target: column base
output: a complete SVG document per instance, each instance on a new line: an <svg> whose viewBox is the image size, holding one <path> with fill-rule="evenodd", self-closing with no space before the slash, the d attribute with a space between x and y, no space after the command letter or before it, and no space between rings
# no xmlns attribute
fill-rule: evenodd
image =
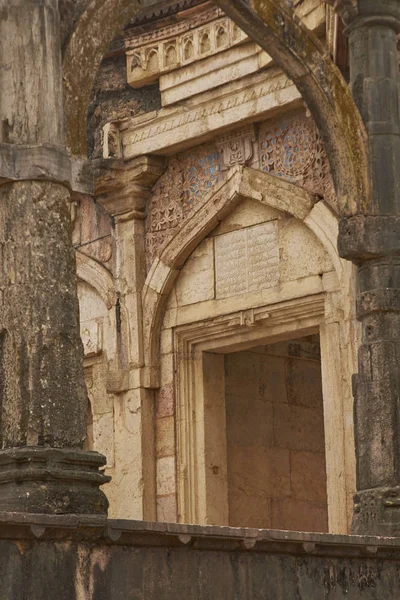
<svg viewBox="0 0 400 600"><path fill-rule="evenodd" d="M104 456L95 452L88 452L77 449L62 449L43 447L25 447L12 449L0 450L0 511L51 514L80 514L107 515L108 500L99 487L112 479L99 469L105 465L106 460Z"/></svg>
<svg viewBox="0 0 400 600"><path fill-rule="evenodd" d="M379 488L360 491L354 497L354 509L352 525L352 533L356 535L371 535L395 537L400 536L400 487L394 487L390 488Z"/></svg>

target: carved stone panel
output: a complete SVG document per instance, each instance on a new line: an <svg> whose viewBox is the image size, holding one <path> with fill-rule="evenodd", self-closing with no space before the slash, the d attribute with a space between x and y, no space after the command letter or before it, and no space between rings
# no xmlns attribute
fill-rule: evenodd
<svg viewBox="0 0 400 600"><path fill-rule="evenodd" d="M216 293L218 299L256 291L274 286L279 282L279 253L277 233L277 223L273 221L245 229L228 233L215 238Z"/></svg>
<svg viewBox="0 0 400 600"><path fill-rule="evenodd" d="M244 165L253 157L253 143L256 140L254 126L250 125L222 135L217 139L217 146L221 153L222 165L222 169L228 169L236 165Z"/></svg>
<svg viewBox="0 0 400 600"><path fill-rule="evenodd" d="M335 205L335 199L334 190L327 156L321 139L315 125L311 119L301 116L294 119L287 119L275 124L268 122L262 125L259 132L260 166L262 170L301 186L313 193L319 195Z"/></svg>
<svg viewBox="0 0 400 600"><path fill-rule="evenodd" d="M205 199L222 177L220 166L220 155L215 145L211 144L204 144L192 149L187 153L181 153L171 157L166 171L155 184L146 222L146 251L147 265L149 269L155 257L159 255L165 245L178 231L181 223L191 210L197 208Z"/></svg>

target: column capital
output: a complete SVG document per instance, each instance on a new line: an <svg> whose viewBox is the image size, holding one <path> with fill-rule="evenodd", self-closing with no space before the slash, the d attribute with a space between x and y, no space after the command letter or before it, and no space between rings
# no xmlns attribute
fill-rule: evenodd
<svg viewBox="0 0 400 600"><path fill-rule="evenodd" d="M327 4L328 4L334 7L335 11L339 14L343 21L346 25L357 16L357 0L325 0Z"/></svg>
<svg viewBox="0 0 400 600"><path fill-rule="evenodd" d="M135 218L143 219L146 215L145 210L147 199L150 195L152 186L164 172L166 168L165 157L149 155L144 155L126 162L121 159L102 159L94 162L95 186L96 199L112 216L122 220L129 220Z"/></svg>
<svg viewBox="0 0 400 600"><path fill-rule="evenodd" d="M347 33L358 27L366 25L380 25L388 27L400 32L400 6L397 0L379 0L379 3L375 0L325 0L328 4L333 5L336 11L341 17L343 21L348 28Z"/></svg>

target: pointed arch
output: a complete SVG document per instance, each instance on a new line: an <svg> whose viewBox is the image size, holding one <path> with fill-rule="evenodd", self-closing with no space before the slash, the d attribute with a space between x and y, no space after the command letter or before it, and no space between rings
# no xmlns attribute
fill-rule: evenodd
<svg viewBox="0 0 400 600"><path fill-rule="evenodd" d="M148 274L142 295L145 365L147 370L146 385L150 387L158 387L157 377L160 328L167 299L177 277L191 253L210 232L244 199L250 199L287 213L303 222L314 234L329 254L335 268L339 281L343 280L343 260L338 256L336 243L338 230L338 219L323 201L318 201L317 197L298 186L264 172L246 167L235 167L230 170L226 179L214 188L207 201L189 216L179 231L164 248L160 256L156 258Z"/></svg>

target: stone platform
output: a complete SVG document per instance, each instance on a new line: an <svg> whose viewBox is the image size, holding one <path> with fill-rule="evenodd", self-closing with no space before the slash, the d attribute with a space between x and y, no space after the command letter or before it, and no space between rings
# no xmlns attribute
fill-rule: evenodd
<svg viewBox="0 0 400 600"><path fill-rule="evenodd" d="M0 513L0 598L10 600L207 600L315 600L329 599L394 600L400 598L400 539L334 535L221 527L207 527L71 516L27 515L12 513Z"/></svg>

